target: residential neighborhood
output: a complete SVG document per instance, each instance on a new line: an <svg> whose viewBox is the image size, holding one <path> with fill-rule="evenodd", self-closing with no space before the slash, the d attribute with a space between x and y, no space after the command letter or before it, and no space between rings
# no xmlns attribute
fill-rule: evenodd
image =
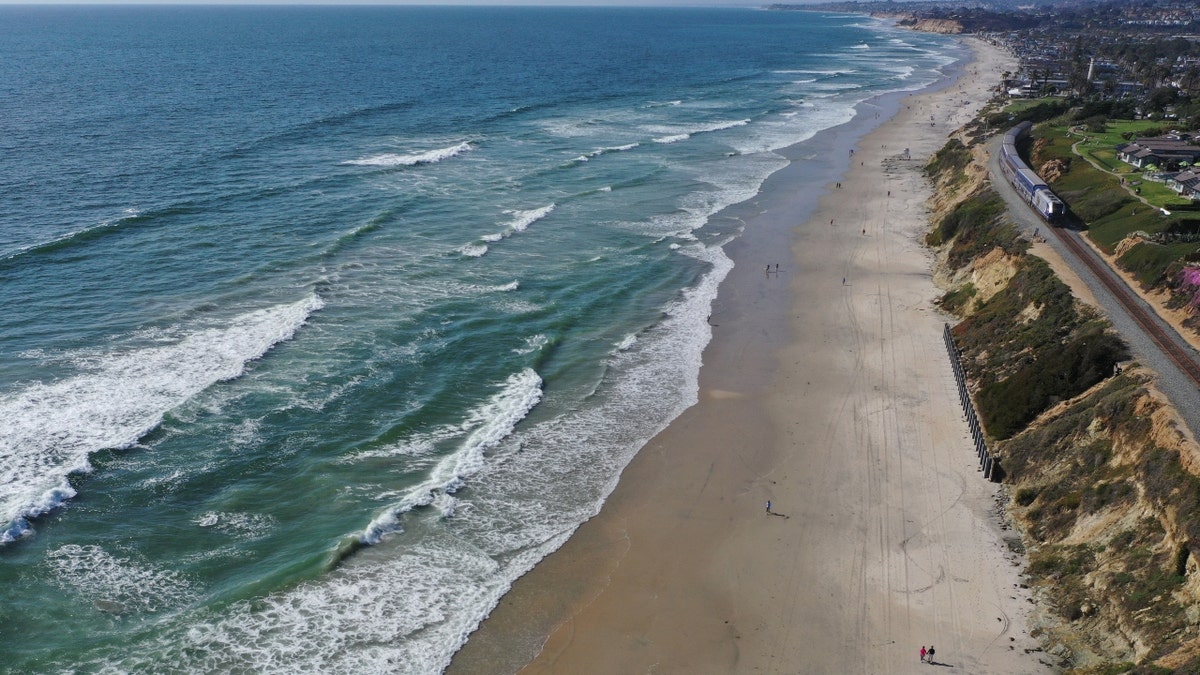
<svg viewBox="0 0 1200 675"><path fill-rule="evenodd" d="M1018 69L1006 77L1005 88L1008 96L1029 98L1047 96L1111 102L1109 116L1130 119L1155 118L1174 121L1183 130L1200 130L1200 43L1200 5L1175 0L1105 1L1071 0L1053 3L1021 4L1004 0L983 0L972 2L840 2L811 5L772 5L772 9L814 9L867 13L896 19L901 25L947 33L970 33L1008 48L1019 60Z"/></svg>

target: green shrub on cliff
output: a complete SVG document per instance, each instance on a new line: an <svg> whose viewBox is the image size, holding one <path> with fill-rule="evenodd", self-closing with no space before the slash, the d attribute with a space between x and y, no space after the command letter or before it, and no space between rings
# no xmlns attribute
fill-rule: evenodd
<svg viewBox="0 0 1200 675"><path fill-rule="evenodd" d="M942 181L953 183L958 182L964 175L963 170L972 162L973 156L969 149L957 138L953 138L934 154L925 167L926 175Z"/></svg>
<svg viewBox="0 0 1200 675"><path fill-rule="evenodd" d="M957 314L962 311L969 301L976 296L977 290L973 284L969 282L962 286L945 294L940 300L939 304L944 311Z"/></svg>
<svg viewBox="0 0 1200 675"><path fill-rule="evenodd" d="M1069 290L1040 258L1024 257L1016 274L1005 289L988 300L953 330L964 353L969 374L978 384L976 403L989 435L998 439L1008 438L1021 430L1042 412L1058 401L1076 396L1112 374L1115 364L1129 358L1127 349L1118 337L1108 332L1106 323L1078 311Z"/></svg>
<svg viewBox="0 0 1200 675"><path fill-rule="evenodd" d="M948 261L952 267L958 268L998 246L1009 253L1022 252L1027 249L1027 242L1017 237L1016 229L1003 218L1006 212L1004 202L994 190L986 189L964 200L942 218L926 240L929 245L936 246L952 241Z"/></svg>
<svg viewBox="0 0 1200 675"><path fill-rule="evenodd" d="M1106 332L1101 325L1093 325L1084 330L1074 332L1061 343L1052 343L1035 350L1031 356L1023 359L1020 367L1009 377L983 385L977 395L976 401L990 435L999 439L1008 438L1023 429L1045 410L1059 401L1078 395L1112 374L1115 364L1128 358L1128 352L1118 337Z"/></svg>
<svg viewBox="0 0 1200 675"><path fill-rule="evenodd" d="M1044 99L1032 105L1012 106L1002 111L987 116L988 125L1000 128L1010 127L1025 121L1040 122L1052 119L1066 113L1070 107L1066 100Z"/></svg>
<svg viewBox="0 0 1200 675"><path fill-rule="evenodd" d="M1118 259L1118 263L1126 270L1134 275L1143 286L1150 288L1161 285L1169 285L1167 270L1196 250L1196 243L1187 243L1161 244L1143 241L1131 247Z"/></svg>

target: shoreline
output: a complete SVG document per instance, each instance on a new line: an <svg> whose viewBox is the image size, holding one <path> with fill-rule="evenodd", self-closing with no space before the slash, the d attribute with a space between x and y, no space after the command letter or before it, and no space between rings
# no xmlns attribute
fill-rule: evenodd
<svg viewBox="0 0 1200 675"><path fill-rule="evenodd" d="M821 140L782 151L791 163L768 179L755 197L717 216L745 221L745 232L725 247L735 263L712 305L713 338L704 353L699 400L640 450L597 516L580 526L565 544L517 581L455 657L447 672L509 672L535 657L521 672L548 672L907 672L922 667L914 653L924 644L939 644L937 660L954 672L1051 672L1024 650L1038 647L1023 629L1027 598L994 511L998 489L978 476L941 339L929 253L920 242L928 226L924 204L931 191L920 172L928 156L979 109L1010 56L978 40L969 40L974 57L945 80L917 92L895 92L858 105L882 107L878 123L864 116L832 130ZM898 158L907 146L912 160Z"/></svg>

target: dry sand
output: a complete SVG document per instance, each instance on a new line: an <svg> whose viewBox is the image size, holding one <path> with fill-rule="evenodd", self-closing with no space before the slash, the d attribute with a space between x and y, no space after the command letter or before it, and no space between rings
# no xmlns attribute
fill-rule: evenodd
<svg viewBox="0 0 1200 675"><path fill-rule="evenodd" d="M713 312L714 337L704 354L700 400L639 452L598 516L582 526L564 546L521 579L455 659L450 672L504 672L499 655L542 649L524 673L1023 673L1048 672L1024 626L1029 597L1020 587L1018 560L1005 546L995 500L999 492L979 474L941 336L944 318L935 310L930 253L918 243L928 228L922 165L953 130L973 117L1012 58L994 47L971 40L976 59L952 87L902 100L897 114L857 144L840 189L829 183L816 212L803 223L801 199L785 174L749 206L745 234L728 248L737 265L722 285ZM918 649L932 644L940 667L918 663ZM765 275L762 266L777 262L782 271Z"/></svg>

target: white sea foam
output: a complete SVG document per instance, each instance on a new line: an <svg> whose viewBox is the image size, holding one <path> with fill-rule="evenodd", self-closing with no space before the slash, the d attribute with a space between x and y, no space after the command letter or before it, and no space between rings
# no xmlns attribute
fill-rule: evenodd
<svg viewBox="0 0 1200 675"><path fill-rule="evenodd" d="M623 145L606 147L599 148L588 153L584 156L589 158L596 157L607 153L624 152L634 149L640 146L640 143L635 142Z"/></svg>
<svg viewBox="0 0 1200 675"><path fill-rule="evenodd" d="M262 419L247 418L241 421L230 432L230 440L235 446L244 447L250 446L258 442L260 438L259 432L262 425Z"/></svg>
<svg viewBox="0 0 1200 675"><path fill-rule="evenodd" d="M405 166L413 166L436 163L472 150L473 146L467 140L452 146L405 154L389 153L380 154L354 160L342 162L346 165L386 167Z"/></svg>
<svg viewBox="0 0 1200 675"><path fill-rule="evenodd" d="M196 596L192 585L186 577L175 571L158 569L146 563L112 555L99 546L69 544L46 553L46 562L58 587L76 594L93 603L96 608L108 613L119 614L157 611L191 601Z"/></svg>
<svg viewBox="0 0 1200 675"><path fill-rule="evenodd" d="M260 514L244 512L206 512L194 520L199 527L212 528L240 539L257 539L267 535L275 525L277 519L267 514Z"/></svg>
<svg viewBox="0 0 1200 675"><path fill-rule="evenodd" d="M42 515L76 494L66 479L70 473L90 471L89 454L105 448L129 448L144 434L158 426L164 414L215 383L241 376L247 363L262 356L276 344L289 338L323 302L315 294L300 302L263 309L235 317L223 325L180 330L176 338L149 346L103 352L91 352L74 355L77 374L46 383L38 382L0 397L0 424L6 429L0 439L0 521L4 528L0 535L0 543L10 542L29 533L28 519Z"/></svg>
<svg viewBox="0 0 1200 675"><path fill-rule="evenodd" d="M637 336L634 332L627 335L620 341L616 345L616 349L619 351L625 351L632 347L637 341Z"/></svg>
<svg viewBox="0 0 1200 675"><path fill-rule="evenodd" d="M823 75L832 75L853 74L859 72L854 69L800 69L798 70L778 71L776 72L787 74L800 74Z"/></svg>
<svg viewBox="0 0 1200 675"><path fill-rule="evenodd" d="M545 347L550 341L546 335L542 334L538 334L525 339L525 344L523 347L514 349L513 352L524 355L535 352Z"/></svg>
<svg viewBox="0 0 1200 675"><path fill-rule="evenodd" d="M384 447L363 451L349 455L338 462L352 464L360 461L381 458L405 457L410 458L422 458L429 457L438 450L438 444L446 441L454 437L456 430L448 427L443 427L427 433L408 438L401 442L390 444ZM376 496L382 499L389 499L393 497L403 497L403 495L394 495L385 493Z"/></svg>
<svg viewBox="0 0 1200 675"><path fill-rule="evenodd" d="M588 162L592 159L605 154L623 152L639 147L640 143L632 143L624 145L601 147L585 153L574 158L568 162L568 165L578 164Z"/></svg>
<svg viewBox="0 0 1200 675"><path fill-rule="evenodd" d="M823 92L838 92L864 88L861 83L848 83L822 82L810 85L808 89L812 91Z"/></svg>
<svg viewBox="0 0 1200 675"><path fill-rule="evenodd" d="M692 136L688 133L683 133L681 134L676 134L659 137L653 139L654 142L662 144L670 144L682 141L687 140Z"/></svg>
<svg viewBox="0 0 1200 675"><path fill-rule="evenodd" d="M552 203L546 206L535 209L525 210L505 210L505 214L511 216L510 220L502 225L504 229L500 232L487 234L480 237L480 241L491 243L499 242L517 233L525 231L532 224L544 218L556 209L556 204ZM488 246L476 242L462 246L458 250L462 255L470 257L481 257L489 251Z"/></svg>
<svg viewBox="0 0 1200 675"><path fill-rule="evenodd" d="M471 257L476 258L481 257L487 253L489 249L489 247L483 244L472 243L461 246L458 250L461 254L467 257Z"/></svg>
<svg viewBox="0 0 1200 675"><path fill-rule="evenodd" d="M710 133L747 125L751 122L748 118L734 121L726 121L686 128L670 127L648 127L651 132L668 134L652 140L660 144L669 144L687 140L697 134Z"/></svg>
<svg viewBox="0 0 1200 675"><path fill-rule="evenodd" d="M10 251L0 252L0 261L11 260L35 250L54 246L68 242L78 237L89 235L121 227L128 221L139 216L141 212L135 208L127 208L122 210L122 216L103 220L97 224L70 231L56 236L50 239L20 246Z"/></svg>
<svg viewBox="0 0 1200 675"><path fill-rule="evenodd" d="M491 602L508 588L510 573L479 550L449 542L428 544L416 552L398 552L386 567L350 566L265 598L234 603L217 611L199 611L154 639L152 650L111 649L112 657L91 662L86 669L101 672L249 672L279 674L301 672L350 672L371 675L442 672L450 653L479 622L474 613L462 613L463 603L475 607ZM547 552L541 546L514 556L513 562L525 569ZM449 500L437 503L444 516L454 515L461 507Z"/></svg>
<svg viewBox="0 0 1200 675"><path fill-rule="evenodd" d="M854 45L848 48L850 49L861 50L866 50L870 49L870 45L864 43L862 44Z"/></svg>
<svg viewBox="0 0 1200 675"><path fill-rule="evenodd" d="M408 492L399 502L379 513L358 537L364 543L377 544L383 536L399 528L399 517L414 508L431 504L440 493L452 493L460 487L464 480L482 468L487 450L493 447L512 431L516 425L540 401L542 380L533 369L526 369L509 377L502 389L481 406L470 412L459 428L464 437L456 450L439 461L425 481Z"/></svg>
<svg viewBox="0 0 1200 675"><path fill-rule="evenodd" d="M527 229L530 225L547 216L557 207L553 203L547 206L535 209L527 210L518 210L506 211L505 213L513 215L512 219L507 225L507 229L512 232L521 232Z"/></svg>

